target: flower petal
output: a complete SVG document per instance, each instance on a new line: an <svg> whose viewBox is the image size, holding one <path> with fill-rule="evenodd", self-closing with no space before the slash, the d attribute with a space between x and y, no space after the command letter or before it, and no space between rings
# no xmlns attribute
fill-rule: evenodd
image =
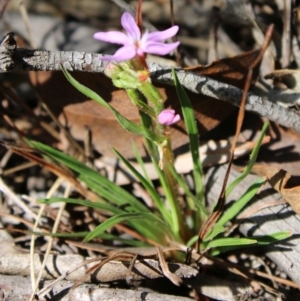
<svg viewBox="0 0 300 301"><path fill-rule="evenodd" d="M141 34L140 30L135 21L133 17L130 13L126 12L122 15L121 19L121 23L123 27L126 31L128 35L136 41L140 40L141 36Z"/></svg>
<svg viewBox="0 0 300 301"><path fill-rule="evenodd" d="M158 116L158 122L163 125L171 125L177 122L181 119L179 114L175 114L175 110L171 109L164 109Z"/></svg>
<svg viewBox="0 0 300 301"><path fill-rule="evenodd" d="M128 36L125 34L121 32L117 31L110 31L108 32L99 32L95 33L93 37L96 39L107 42L111 43L118 44L128 45Z"/></svg>
<svg viewBox="0 0 300 301"><path fill-rule="evenodd" d="M172 122L172 124L176 123L181 120L181 118L179 114L176 114L173 119Z"/></svg>
<svg viewBox="0 0 300 301"><path fill-rule="evenodd" d="M168 54L178 47L178 44L179 46L180 42L170 43L172 44L166 44L158 42L148 42L144 45L143 46L143 52L151 54L161 55L165 55Z"/></svg>
<svg viewBox="0 0 300 301"><path fill-rule="evenodd" d="M176 35L178 31L179 27L178 26L174 26L168 29L163 31L159 31L153 32L148 34L147 40L150 41L156 42L160 42L170 38Z"/></svg>
<svg viewBox="0 0 300 301"><path fill-rule="evenodd" d="M103 60L109 60L120 61L129 60L136 56L136 51L134 47L130 46L124 46L117 50L114 55L110 56L105 56L100 58Z"/></svg>

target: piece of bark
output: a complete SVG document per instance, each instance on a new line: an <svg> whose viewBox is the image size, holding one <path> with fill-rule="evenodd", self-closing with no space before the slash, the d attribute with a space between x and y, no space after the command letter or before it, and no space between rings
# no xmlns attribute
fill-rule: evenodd
<svg viewBox="0 0 300 301"><path fill-rule="evenodd" d="M265 208L255 213L249 218L242 222L239 228L242 234L246 236L263 235L267 235L275 232L286 231L290 231L294 234L299 233L300 225L300 217L294 213L288 204ZM267 256L278 265L279 269L283 271L296 283L300 285L300 237L296 235L290 238L290 239L263 247ZM210 169L207 178L208 183L206 187L208 200L211 204L217 202L226 170L226 166L219 166ZM233 191L227 199L227 202L237 200L246 191L249 186L258 176L248 175ZM255 198L260 201L267 202L281 199L281 196L277 193L267 184L264 188ZM232 169L229 181L229 183L239 175L238 171Z"/></svg>
<svg viewBox="0 0 300 301"><path fill-rule="evenodd" d="M96 261L82 266L87 258L82 257L81 255L49 255L45 268L42 275L42 279L54 279L63 275L65 275L65 279L72 281L78 281L83 280L89 282L93 279L94 281L103 282L109 282L122 280L126 280L128 270L129 262L111 261L102 266L100 269L95 271L89 275L86 275L86 271L97 263ZM30 258L29 254L0 254L0 274L19 275L28 276L30 273ZM131 274L131 278L136 281L146 279L154 279L164 277L159 266L158 260L146 259L141 261L136 261L134 268ZM168 263L168 266L171 272L181 278L190 278L196 276L199 270L186 265L177 263ZM36 275L40 271L43 259L43 256L35 254L33 264ZM70 273L71 269L75 272Z"/></svg>
<svg viewBox="0 0 300 301"><path fill-rule="evenodd" d="M175 301L192 301L193 299L186 297L176 296L165 294L154 293L144 289L124 289L102 288L98 285L88 284L84 284L76 288L70 292L70 290L74 283L70 281L62 280L53 286L50 295L52 301L70 301L68 300L76 301L89 300L132 301L166 301L170 300ZM28 301L31 295L31 283L30 278L21 276L16 276L0 275L0 299L7 301ZM52 281L48 281L43 282L42 287L46 287L51 284ZM42 296L41 298L38 294L39 300L40 301L50 300Z"/></svg>

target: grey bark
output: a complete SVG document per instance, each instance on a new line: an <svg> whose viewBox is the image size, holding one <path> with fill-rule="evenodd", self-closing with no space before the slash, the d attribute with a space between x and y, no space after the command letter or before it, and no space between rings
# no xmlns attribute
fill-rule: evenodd
<svg viewBox="0 0 300 301"><path fill-rule="evenodd" d="M109 282L122 280L126 280L128 276L128 269L129 263L127 264L117 261L110 261L101 267L101 269L95 271L89 275L86 274L87 269L92 267L100 263L101 259L93 261L93 263L86 263L87 258L77 255L72 254L70 255L64 255L54 256L50 255L47 259L46 267L43 272L42 279L52 279L63 276L66 279L72 281L78 281L82 279L89 282L93 279L99 282ZM0 274L19 275L28 276L30 273L30 258L29 254L15 254L12 257L11 254L0 254ZM130 281L138 281L146 279L154 279L164 277L159 266L158 260L144 259L135 263L134 268L130 275ZM198 270L192 267L178 263L168 263L169 269L177 276L181 278L190 278L196 276L198 272ZM36 275L40 271L42 263L43 257L35 254L33 263Z"/></svg>
<svg viewBox="0 0 300 301"><path fill-rule="evenodd" d="M192 301L193 299L185 297L175 296L150 292L144 289L116 289L101 287L99 285L89 284L85 284L78 287L71 291L70 290L74 284L73 282L62 280L53 286L51 291L49 291L49 295L52 301L70 301L68 300L77 301L87 300L118 301L166 301L170 300L175 301ZM0 289L0 299L7 301L28 301L31 294L31 282L29 277L0 275L1 288ZM49 280L41 284L45 287L52 284ZM49 297L47 299L39 296L39 301L43 301L50 300Z"/></svg>
<svg viewBox="0 0 300 301"><path fill-rule="evenodd" d="M108 61L101 61L102 56L101 54L70 51L53 51L25 49L9 46L13 41L13 34L5 36L0 46L0 71L5 72L28 71L48 71L61 70L59 66L63 65L68 71L79 71L86 72L103 73ZM231 103L232 105L239 106L242 94L242 90L227 84L178 68L175 68L180 83L187 89L197 94L208 96ZM280 106L265 98L249 93L247 99L246 110L257 113L261 116L278 123L283 126L294 129L300 133L300 117L298 113L286 108ZM172 69L168 66L164 66L154 63L150 63L149 66L151 77L154 82L173 85Z"/></svg>

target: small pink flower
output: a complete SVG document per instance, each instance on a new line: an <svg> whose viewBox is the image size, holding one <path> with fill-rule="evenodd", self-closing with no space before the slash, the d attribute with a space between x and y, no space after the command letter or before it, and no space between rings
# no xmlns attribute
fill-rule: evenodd
<svg viewBox="0 0 300 301"><path fill-rule="evenodd" d="M112 56L105 56L101 59L120 61L129 60L135 57L135 56L144 57L146 53L160 55L165 55L169 53L175 49L181 43L179 42L168 44L162 42L174 36L175 36L178 31L179 27L177 26L173 26L167 30L154 32L150 33L146 31L142 36L140 30L131 14L125 12L121 18L121 23L123 28L125 29L126 33L118 31L102 32L98 32L94 34L94 38L100 40L111 43L119 44L124 45Z"/></svg>
<svg viewBox="0 0 300 301"><path fill-rule="evenodd" d="M167 125L168 126L176 123L181 119L179 114L175 114L175 110L171 109L164 109L158 116L158 122L163 125Z"/></svg>

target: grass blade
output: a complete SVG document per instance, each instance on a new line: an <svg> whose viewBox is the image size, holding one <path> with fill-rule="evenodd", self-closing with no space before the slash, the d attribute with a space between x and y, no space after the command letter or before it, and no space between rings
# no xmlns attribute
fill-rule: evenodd
<svg viewBox="0 0 300 301"><path fill-rule="evenodd" d="M258 242L257 241L256 239L242 238L235 238L228 237L224 238L221 238L215 239L206 243L203 243L200 247L207 250L208 249L219 247L237 246L239 247L247 245L252 245Z"/></svg>
<svg viewBox="0 0 300 301"><path fill-rule="evenodd" d="M125 213L116 215L108 219L103 222L98 226L90 233L86 236L84 240L85 242L89 241L94 238L98 237L98 235L102 233L106 230L121 222L134 220L151 221L152 225L157 225L157 227L161 227L163 229L167 232L168 232L168 230L165 223L160 219L153 214L151 213L141 212L137 212L139 213Z"/></svg>
<svg viewBox="0 0 300 301"><path fill-rule="evenodd" d="M161 214L164 218L165 221L170 225L171 225L171 218L170 214L161 199L157 192L142 175L133 167L131 163L122 156L119 152L114 149L114 151L118 157L134 175L141 183L145 188L152 198Z"/></svg>
<svg viewBox="0 0 300 301"><path fill-rule="evenodd" d="M252 168L255 163L261 144L264 136L268 128L269 124L268 120L267 122L264 123L261 133L257 142L255 146L250 155L248 163L244 170L239 177L238 177L227 187L226 192L226 197L230 196L229 195L236 186L250 173Z"/></svg>
<svg viewBox="0 0 300 301"><path fill-rule="evenodd" d="M214 227L208 234L205 238L204 241L208 241L212 239L217 236L220 233L219 230L221 226L224 229L225 224L229 221L233 219L237 214L239 214L248 203L256 194L264 183L265 183L265 179L264 178L260 178L252 183L245 193L241 196L239 200L235 201L230 207L230 208L226 210L217 222Z"/></svg>
<svg viewBox="0 0 300 301"><path fill-rule="evenodd" d="M196 190L196 194L197 198L201 200L203 205L204 199L204 193L203 178L202 165L200 160L199 147L199 141L197 125L195 119L195 115L190 101L187 95L179 81L177 77L176 73L173 68L172 72L174 79L176 89L180 103L181 103L182 111L186 127L186 130L188 134L189 138L191 155L192 155L193 167L193 171Z"/></svg>

